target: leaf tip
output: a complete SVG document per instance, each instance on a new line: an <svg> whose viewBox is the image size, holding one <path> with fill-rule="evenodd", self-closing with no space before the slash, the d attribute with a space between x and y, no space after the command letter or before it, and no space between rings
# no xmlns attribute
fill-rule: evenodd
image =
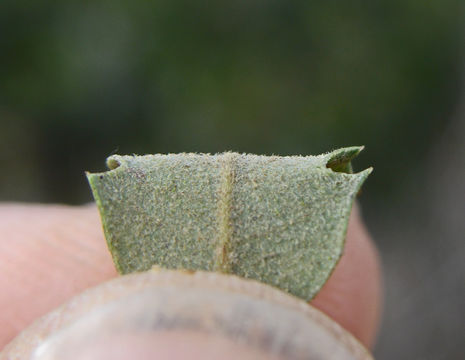
<svg viewBox="0 0 465 360"><path fill-rule="evenodd" d="M331 169L336 172L353 173L351 162L355 157L359 155L364 148L364 146L351 146L353 147L348 147L335 150L332 152L325 154L326 167Z"/></svg>
<svg viewBox="0 0 465 360"><path fill-rule="evenodd" d="M106 165L109 170L114 170L120 167L122 163L121 156L115 155L111 155L113 156L108 157L106 161Z"/></svg>

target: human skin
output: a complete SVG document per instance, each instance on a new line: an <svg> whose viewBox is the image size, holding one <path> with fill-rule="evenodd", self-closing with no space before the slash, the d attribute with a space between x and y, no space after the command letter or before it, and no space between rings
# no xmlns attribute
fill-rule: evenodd
<svg viewBox="0 0 465 360"><path fill-rule="evenodd" d="M49 312L85 289L117 276L110 254L106 246L97 210L93 205L75 207L51 205L2 204L0 208L0 290L0 325L0 349L37 318ZM311 303L328 315L350 332L369 348L373 346L379 322L381 305L381 287L379 257L375 247L362 222L358 208L354 207L350 218L344 254L327 283ZM163 354L170 355L169 346ZM190 335L182 341L188 341L194 335Z"/></svg>

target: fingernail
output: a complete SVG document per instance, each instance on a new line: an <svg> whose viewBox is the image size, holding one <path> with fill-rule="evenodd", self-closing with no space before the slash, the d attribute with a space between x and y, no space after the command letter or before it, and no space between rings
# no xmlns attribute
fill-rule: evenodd
<svg viewBox="0 0 465 360"><path fill-rule="evenodd" d="M29 353L34 360L71 359L75 360L108 358L117 359L238 359L371 359L369 352L338 325L310 305L269 286L232 276L199 272L190 274L173 271L163 271L124 276L97 287L75 299L48 317L52 319L66 314L67 319L50 329L50 320L45 322L48 329L39 331L37 326L9 347L9 351L21 349L21 341L28 341L32 345ZM41 334L41 338L34 337L34 331Z"/></svg>

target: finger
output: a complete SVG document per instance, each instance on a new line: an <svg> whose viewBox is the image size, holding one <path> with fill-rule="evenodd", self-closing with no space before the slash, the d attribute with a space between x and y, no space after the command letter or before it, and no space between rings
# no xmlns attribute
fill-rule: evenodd
<svg viewBox="0 0 465 360"><path fill-rule="evenodd" d="M75 297L64 305L41 318L10 343L0 355L0 359L21 358L48 359L73 359L116 358L125 358L170 359L177 358L208 359L226 358L228 354L241 358L264 358L351 359L368 360L373 358L352 336L314 307L273 287L253 281L225 274L200 271L194 272L167 270L154 270L123 276L101 284Z"/></svg>
<svg viewBox="0 0 465 360"><path fill-rule="evenodd" d="M97 210L93 207L77 207L32 205L1 205L0 210L0 323L0 349L33 320L53 309L76 294L116 275L114 267L103 236Z"/></svg>
<svg viewBox="0 0 465 360"><path fill-rule="evenodd" d="M344 253L330 278L311 303L331 317L360 340L364 344L369 348L373 346L380 319L382 295L382 286L379 255L361 219L358 207L354 206L350 217Z"/></svg>
<svg viewBox="0 0 465 360"><path fill-rule="evenodd" d="M102 232L96 207L32 206L10 205L0 207L0 288L4 289L0 298L0 307L7 310L0 313L0 323L5 324L0 330L0 348L33 320L49 311L81 291L116 275ZM356 213L351 217L345 253L330 279L313 304L327 313L367 345L372 343L376 326L379 306L379 289L376 253Z"/></svg>

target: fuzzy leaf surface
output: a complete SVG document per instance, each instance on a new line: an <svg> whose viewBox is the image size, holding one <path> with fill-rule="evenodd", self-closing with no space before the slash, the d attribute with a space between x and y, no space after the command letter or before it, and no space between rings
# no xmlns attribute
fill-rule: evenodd
<svg viewBox="0 0 465 360"><path fill-rule="evenodd" d="M267 283L306 300L312 299L325 283L342 255L349 216L355 196L372 169L352 174L350 160L361 151L363 147L348 147L317 156L264 156L230 153L214 154L181 154L130 156L113 155L106 161L110 171L87 175L100 212L107 242L117 269L122 274L147 270L154 266L172 269L207 270L233 274Z"/></svg>

